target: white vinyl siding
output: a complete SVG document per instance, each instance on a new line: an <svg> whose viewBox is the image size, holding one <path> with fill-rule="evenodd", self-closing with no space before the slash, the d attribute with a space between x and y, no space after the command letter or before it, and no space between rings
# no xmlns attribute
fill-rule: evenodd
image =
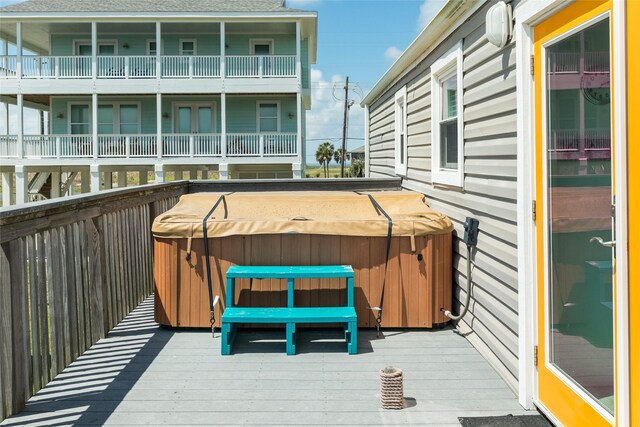
<svg viewBox="0 0 640 427"><path fill-rule="evenodd" d="M370 177L395 176L395 93L405 86L407 93L407 173L403 181L403 188L425 193L428 206L450 217L456 228L454 243L454 313L458 313L466 295L466 247L462 241L464 220L468 215L480 220L478 245L474 254L473 287L469 313L456 325L513 388L517 390L518 372L518 313L516 156L517 138L515 52L513 42L501 50L488 42L485 35L485 5L445 41L369 105ZM457 110L464 113L461 123L464 127L463 185L459 188L435 186L432 171L432 115L432 65L462 40L462 71Z"/></svg>

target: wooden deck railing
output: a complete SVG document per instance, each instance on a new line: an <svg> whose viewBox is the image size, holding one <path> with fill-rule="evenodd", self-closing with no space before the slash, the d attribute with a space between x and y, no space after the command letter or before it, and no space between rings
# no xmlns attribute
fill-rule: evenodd
<svg viewBox="0 0 640 427"><path fill-rule="evenodd" d="M0 210L0 421L23 408L27 400L94 343L102 338L153 290L151 224L155 216L173 206L181 195L188 191L188 182L174 183L108 191L95 195L78 196Z"/></svg>

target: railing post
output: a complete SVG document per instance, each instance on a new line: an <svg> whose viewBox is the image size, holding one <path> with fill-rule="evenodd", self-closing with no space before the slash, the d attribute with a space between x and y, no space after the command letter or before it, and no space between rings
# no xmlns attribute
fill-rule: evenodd
<svg viewBox="0 0 640 427"><path fill-rule="evenodd" d="M226 159L227 155L227 142L226 119L226 93L223 91L221 94L221 154L223 159Z"/></svg>
<svg viewBox="0 0 640 427"><path fill-rule="evenodd" d="M22 22L16 22L16 45L17 49L16 68L16 79L22 79L22 58L23 60L22 53ZM8 53L4 51L5 55Z"/></svg>
<svg viewBox="0 0 640 427"><path fill-rule="evenodd" d="M92 142L93 158L96 159L98 158L99 149L98 136L98 98L97 93L94 92L92 95Z"/></svg>
<svg viewBox="0 0 640 427"><path fill-rule="evenodd" d="M18 92L17 97L17 122L18 126L17 133L17 156L20 160L24 158L24 137L23 132L24 128L23 117L23 94Z"/></svg>
<svg viewBox="0 0 640 427"><path fill-rule="evenodd" d="M301 69L301 26L300 21L296 21L296 68L295 72L298 80L298 84L301 85L302 76Z"/></svg>
<svg viewBox="0 0 640 427"><path fill-rule="evenodd" d="M265 135L261 134L259 136L259 155L260 157L264 157L264 136Z"/></svg>
<svg viewBox="0 0 640 427"><path fill-rule="evenodd" d="M156 145L157 157L158 159L162 158L163 154L162 133L162 95L159 91L156 95L156 127L157 125L156 134Z"/></svg>
<svg viewBox="0 0 640 427"><path fill-rule="evenodd" d="M131 138L130 136L126 136L125 139L125 156L126 158L130 158L131 152L130 141L131 143Z"/></svg>
<svg viewBox="0 0 640 427"><path fill-rule="evenodd" d="M190 79L193 78L193 62L194 56L190 55L189 57L188 55L188 76Z"/></svg>
<svg viewBox="0 0 640 427"><path fill-rule="evenodd" d="M161 43L161 23L156 21L156 78L160 80L162 73L162 68L161 53L162 48Z"/></svg>
<svg viewBox="0 0 640 427"><path fill-rule="evenodd" d="M258 61L258 77L261 78L263 77L263 61L264 57L262 56L256 56L256 58Z"/></svg>
<svg viewBox="0 0 640 427"><path fill-rule="evenodd" d="M59 79L60 75L60 63L59 65L60 57L55 56L57 57L53 57L54 61L54 70L55 78L58 79Z"/></svg>
<svg viewBox="0 0 640 427"><path fill-rule="evenodd" d="M56 145L56 158L58 158L58 160L61 156L61 138L59 137L55 137Z"/></svg>
<svg viewBox="0 0 640 427"><path fill-rule="evenodd" d="M129 78L130 72L130 57L128 56L124 56L125 64L125 73L124 78L127 79Z"/></svg>
<svg viewBox="0 0 640 427"><path fill-rule="evenodd" d="M191 134L190 136L189 134L189 157L194 157L195 139L195 135Z"/></svg>
<svg viewBox="0 0 640 427"><path fill-rule="evenodd" d="M97 22L91 22L91 32L92 54L92 78L97 80Z"/></svg>
<svg viewBox="0 0 640 427"><path fill-rule="evenodd" d="M223 86L224 84L224 79L226 76L226 43L225 26L225 22L220 22L220 50L221 54L220 59L220 76L223 80Z"/></svg>

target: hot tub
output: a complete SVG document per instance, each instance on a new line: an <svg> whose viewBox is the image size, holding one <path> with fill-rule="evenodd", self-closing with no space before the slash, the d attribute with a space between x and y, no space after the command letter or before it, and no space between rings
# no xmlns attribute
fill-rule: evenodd
<svg viewBox="0 0 640 427"><path fill-rule="evenodd" d="M452 309L452 223L447 217L429 208L420 193L392 191L364 193L315 192L249 192L226 194L207 221L208 244L213 295L220 295L224 310L226 272L230 265L351 265L355 273L355 303L359 327L375 327L375 313L370 309L379 305L382 286L386 282L382 327L427 328L447 322L440 308ZM223 193L196 193L182 196L176 206L156 218L153 225L154 245L155 317L159 324L175 327L209 327L209 304L202 221ZM241 280L235 285L237 305L275 307L287 305L287 281L269 279ZM305 279L296 284L295 296L296 306L333 306L346 304L345 284L333 279ZM388 225L384 212L392 219L389 259L385 272Z"/></svg>

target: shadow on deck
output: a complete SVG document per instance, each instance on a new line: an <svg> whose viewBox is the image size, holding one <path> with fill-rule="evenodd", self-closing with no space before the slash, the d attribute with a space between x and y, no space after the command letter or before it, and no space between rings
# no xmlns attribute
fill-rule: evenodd
<svg viewBox="0 0 640 427"><path fill-rule="evenodd" d="M232 356L220 356L220 339L203 330L172 330L158 327L153 320L153 297L141 304L102 340L95 344L31 399L22 412L4 421L1 425L95 425L99 424L230 425L238 424L273 425L311 425L362 424L459 426L458 417L525 414L508 386L468 342L451 329L431 331L388 331L378 339L374 330L360 330L359 355L348 356L339 331L303 330L300 335L299 355L285 356L284 330L240 331ZM400 411L381 410L378 406L378 371L390 364L404 370L407 407Z"/></svg>

